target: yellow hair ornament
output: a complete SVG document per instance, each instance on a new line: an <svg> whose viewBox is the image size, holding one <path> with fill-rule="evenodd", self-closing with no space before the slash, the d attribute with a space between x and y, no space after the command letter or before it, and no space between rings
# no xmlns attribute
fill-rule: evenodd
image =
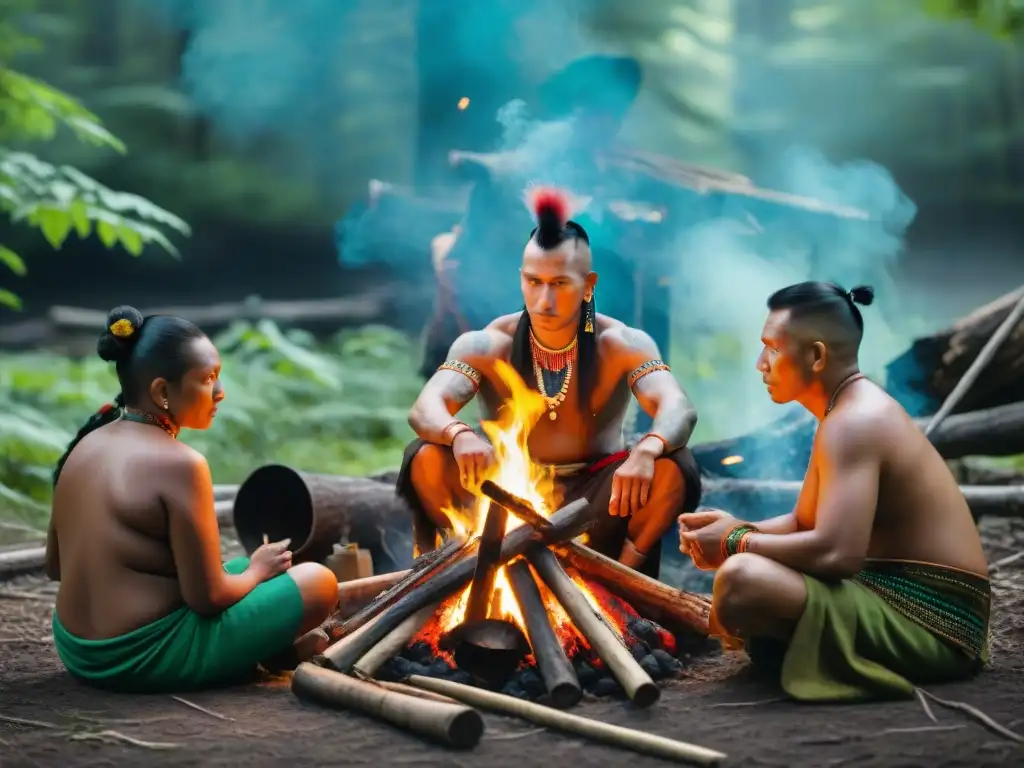
<svg viewBox="0 0 1024 768"><path fill-rule="evenodd" d="M135 328L130 320L122 318L113 323L109 328L109 331L116 337L124 339L129 338L135 332Z"/></svg>

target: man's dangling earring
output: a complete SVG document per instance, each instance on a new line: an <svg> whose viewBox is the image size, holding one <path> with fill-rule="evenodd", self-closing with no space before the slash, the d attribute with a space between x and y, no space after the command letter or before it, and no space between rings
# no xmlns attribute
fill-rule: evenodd
<svg viewBox="0 0 1024 768"><path fill-rule="evenodd" d="M169 409L169 401L165 400L163 403L163 408L165 411Z"/></svg>
<svg viewBox="0 0 1024 768"><path fill-rule="evenodd" d="M587 333L594 333L594 321L593 298L593 294L591 297L586 300L586 315L584 331Z"/></svg>

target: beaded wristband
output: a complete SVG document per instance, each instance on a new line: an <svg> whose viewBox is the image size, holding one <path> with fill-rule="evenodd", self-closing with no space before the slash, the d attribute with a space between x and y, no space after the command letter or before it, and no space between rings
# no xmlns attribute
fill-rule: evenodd
<svg viewBox="0 0 1024 768"><path fill-rule="evenodd" d="M740 552L741 542L745 544L744 538L758 531L756 527L745 523L735 525L728 530L722 538L721 543L721 559L724 561L729 557Z"/></svg>
<svg viewBox="0 0 1024 768"><path fill-rule="evenodd" d="M455 438L460 434L467 431L473 431L472 427L460 421L453 421L442 430L442 436L449 446L453 445Z"/></svg>

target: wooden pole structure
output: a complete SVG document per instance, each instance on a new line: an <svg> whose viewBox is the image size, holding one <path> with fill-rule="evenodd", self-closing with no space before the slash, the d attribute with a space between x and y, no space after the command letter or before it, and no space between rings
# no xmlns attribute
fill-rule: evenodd
<svg viewBox="0 0 1024 768"><path fill-rule="evenodd" d="M313 660L317 663L345 673L368 651L409 616L425 606L445 599L470 581L476 568L477 556L473 553L459 560L411 590L364 628L368 630L365 634L360 630L350 638L351 642L345 645L335 644ZM554 514L551 519L552 527L546 532L552 543L572 538L588 527L593 521L589 502L582 498L571 503ZM536 532L532 526L522 525L505 536L500 553L500 562L504 563L524 553L533 542Z"/></svg>

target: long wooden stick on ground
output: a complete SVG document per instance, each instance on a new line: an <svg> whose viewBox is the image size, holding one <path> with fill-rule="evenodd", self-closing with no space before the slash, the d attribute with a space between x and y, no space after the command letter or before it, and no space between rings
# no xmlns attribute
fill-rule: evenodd
<svg viewBox="0 0 1024 768"><path fill-rule="evenodd" d="M721 752L652 734L587 718L502 694L445 680L414 675L405 682L416 687L453 698L475 707L522 718L538 725L589 738L599 742L631 750L638 753L704 766L716 766L728 757Z"/></svg>

